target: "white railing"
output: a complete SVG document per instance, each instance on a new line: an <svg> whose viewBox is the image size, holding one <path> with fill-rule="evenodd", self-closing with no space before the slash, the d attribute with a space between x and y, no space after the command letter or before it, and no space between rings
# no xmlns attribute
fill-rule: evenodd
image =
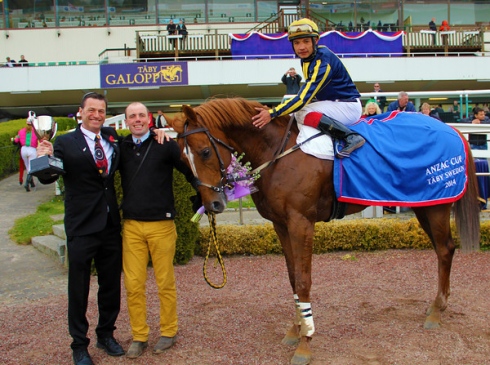
<svg viewBox="0 0 490 365"><path fill-rule="evenodd" d="M449 125L457 129L464 135L467 140L469 133L476 134L486 134L488 142L490 139L490 124L481 124L459 123L446 123ZM471 149L474 158L485 159L490 159L490 150L479 150ZM489 173L478 173L479 176L490 175Z"/></svg>
<svg viewBox="0 0 490 365"><path fill-rule="evenodd" d="M127 127L125 121L125 114L120 114L113 117L107 118L104 123L104 126L108 127L108 126L112 127L117 130L123 129L127 129Z"/></svg>

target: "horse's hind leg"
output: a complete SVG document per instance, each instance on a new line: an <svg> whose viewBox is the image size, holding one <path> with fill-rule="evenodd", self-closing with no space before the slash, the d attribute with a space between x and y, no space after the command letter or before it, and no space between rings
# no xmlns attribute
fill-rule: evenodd
<svg viewBox="0 0 490 365"><path fill-rule="evenodd" d="M438 260L438 291L435 299L428 309L426 314L427 316L424 325L424 329L430 329L439 328L441 324L441 313L446 309L448 300L450 293L450 274L455 247L450 228L450 219L451 203L442 205L413 209L422 228L428 235L436 252Z"/></svg>

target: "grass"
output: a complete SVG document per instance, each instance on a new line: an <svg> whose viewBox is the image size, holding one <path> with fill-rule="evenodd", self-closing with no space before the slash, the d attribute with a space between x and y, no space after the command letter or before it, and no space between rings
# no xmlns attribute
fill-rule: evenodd
<svg viewBox="0 0 490 365"><path fill-rule="evenodd" d="M241 198L242 202L242 208L246 209L255 208L255 205L250 195L246 196ZM239 209L239 201L241 200L235 200L237 201L228 202L227 207L229 209Z"/></svg>
<svg viewBox="0 0 490 365"><path fill-rule="evenodd" d="M51 201L41 204L37 209L36 213L17 219L13 227L8 232L11 239L16 243L25 245L31 243L31 237L48 235L52 233L52 225L63 222L62 220L58 221L54 221L51 216L65 213L64 212L64 203L62 197L54 197Z"/></svg>
<svg viewBox="0 0 490 365"><path fill-rule="evenodd" d="M37 209L36 213L17 219L14 225L8 232L11 239L15 242L23 245L30 244L32 237L41 236L52 234L52 226L63 222L62 220L58 221L54 221L50 216L62 214L64 213L64 203L62 197L55 197L48 202L41 204ZM245 209L255 208L255 204L250 196L242 197L242 208ZM239 209L239 199L228 203L227 208L232 209Z"/></svg>

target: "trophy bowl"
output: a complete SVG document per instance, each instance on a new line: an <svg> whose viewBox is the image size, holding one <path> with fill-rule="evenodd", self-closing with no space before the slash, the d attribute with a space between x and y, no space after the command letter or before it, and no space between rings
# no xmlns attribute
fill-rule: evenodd
<svg viewBox="0 0 490 365"><path fill-rule="evenodd" d="M53 156L42 156L35 159L31 160L30 165L31 169L30 174L42 179L48 179L54 176L61 175L65 173L62 160ZM51 116L37 116L29 111L29 116L28 120L31 121L34 132L40 142L43 140L51 140L56 135L57 129L57 124Z"/></svg>
<svg viewBox="0 0 490 365"><path fill-rule="evenodd" d="M56 135L57 129L57 124L51 116L42 115L37 117L31 118L32 126L37 137L39 141L43 140L51 140Z"/></svg>

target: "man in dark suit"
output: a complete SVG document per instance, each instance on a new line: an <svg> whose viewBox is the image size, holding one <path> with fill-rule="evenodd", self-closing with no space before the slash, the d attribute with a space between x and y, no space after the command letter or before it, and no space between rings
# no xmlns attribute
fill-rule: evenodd
<svg viewBox="0 0 490 365"><path fill-rule="evenodd" d="M66 173L63 177L65 188L65 217L64 221L67 239L69 271L68 276L68 316L69 332L73 339L71 345L74 363L78 365L93 365L88 351L89 339L87 335L89 323L86 316L91 274L91 264L94 260L99 287L97 295L98 299L99 319L96 329L97 339L97 347L102 349L111 356L121 356L125 352L112 335L120 309L122 254L121 226L114 184L114 173L117 168L120 154L117 142L118 136L113 128L103 127L107 106L107 101L104 96L96 93L88 93L83 97L79 110L83 121L75 131L59 136L55 141L54 146L49 142L43 141L38 148L38 155L53 155L61 159ZM53 183L58 177L54 177L49 180L40 180L41 183ZM102 137L96 143L97 136Z"/></svg>
<svg viewBox="0 0 490 365"><path fill-rule="evenodd" d="M164 128L168 126L167 124L168 124L162 111L163 110L158 110L157 113L158 113L155 122L155 127L158 128Z"/></svg>

